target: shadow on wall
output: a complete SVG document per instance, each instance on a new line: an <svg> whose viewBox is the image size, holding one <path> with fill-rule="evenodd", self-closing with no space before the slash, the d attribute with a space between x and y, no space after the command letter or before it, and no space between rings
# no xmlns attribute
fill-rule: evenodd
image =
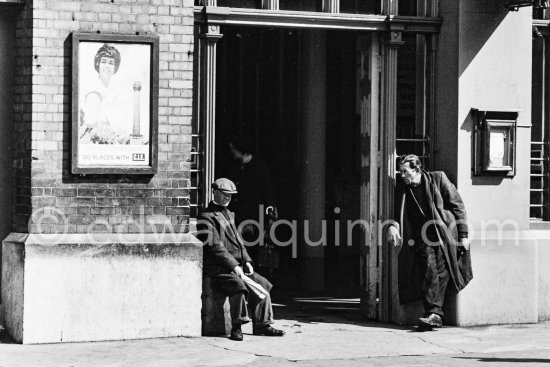
<svg viewBox="0 0 550 367"><path fill-rule="evenodd" d="M12 161L12 157L14 122L14 98L13 93L14 89L15 59L16 52L0 52L0 171L2 174L0 177L0 241L5 239L11 231L12 221L13 188L16 187L20 195L30 194L30 188L23 188L27 185L15 185L13 177L13 170L12 163L19 163L22 161ZM14 9L3 7L1 4L2 9L0 12L0 50L15 50L15 25L16 13ZM1 291L1 277L2 269L1 265L2 251L2 246L0 242L0 293Z"/></svg>
<svg viewBox="0 0 550 367"><path fill-rule="evenodd" d="M503 5L505 1L468 1L461 5L461 22L460 29L463 30L460 34L462 44L467 46L461 49L459 65L459 75L461 76L492 35L502 22L509 12Z"/></svg>

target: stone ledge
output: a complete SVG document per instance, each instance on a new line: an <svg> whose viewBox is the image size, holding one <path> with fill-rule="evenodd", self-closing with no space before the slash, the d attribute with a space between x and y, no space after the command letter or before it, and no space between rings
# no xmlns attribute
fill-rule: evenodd
<svg viewBox="0 0 550 367"><path fill-rule="evenodd" d="M93 257L108 256L147 256L152 257L156 256L167 257L172 256L183 248L190 247L200 248L204 245L191 234L177 234L177 238L169 234L165 236L150 234L136 234L135 238L130 238L126 241L117 234L69 234L65 235L49 234L38 234L10 233L3 242L28 246L32 246L35 251L46 256L60 255L75 251L81 256ZM189 255L198 255L198 251L191 251Z"/></svg>
<svg viewBox="0 0 550 367"><path fill-rule="evenodd" d="M121 234L111 233L70 234L46 234L10 233L3 241L40 245L65 244L83 244L87 243L100 244L120 244L129 245L152 244L195 244L201 246L202 242L197 239L193 234L187 233L125 233Z"/></svg>
<svg viewBox="0 0 550 367"><path fill-rule="evenodd" d="M164 243L149 235L143 237L144 242L123 242L111 235L103 235L102 241L86 242L86 235L67 235L61 242L57 243L58 236L11 233L3 242L2 273L2 300L6 329L16 341L24 344L131 339L182 336L201 336L202 250L201 243L188 233L183 238L187 240L177 243Z"/></svg>

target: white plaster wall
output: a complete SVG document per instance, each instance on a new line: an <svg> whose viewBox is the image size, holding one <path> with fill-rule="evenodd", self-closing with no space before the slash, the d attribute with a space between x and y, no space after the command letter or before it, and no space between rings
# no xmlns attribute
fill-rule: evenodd
<svg viewBox="0 0 550 367"><path fill-rule="evenodd" d="M469 220L478 228L481 221L496 219L502 221L511 219L517 221L522 230L529 227L529 182L530 128L518 128L517 141L516 176L512 178L472 178L472 135L471 122L468 117L473 106L497 110L520 109L517 125L530 126L531 116L531 73L532 31L531 8L525 8L517 12L507 12L502 6L497 14L486 13L481 9L474 7L461 14L461 38L460 47L462 55L460 59L462 72L459 81L459 113L458 117L459 139L458 146L459 151L457 184L467 206ZM478 51L479 44L475 46L476 54L470 54L470 45L477 36L484 33L482 29L492 17L503 17L495 28L486 34L487 38Z"/></svg>
<svg viewBox="0 0 550 367"><path fill-rule="evenodd" d="M456 298L449 298L448 322L463 325L524 322L536 322L539 302L539 251L537 241L529 238L529 172L531 105L532 8L524 8L517 12L507 12L499 2L459 1L441 3L444 20L440 41L441 54L438 73L438 88L450 97L438 97L438 156L438 168L445 169L455 181L466 206L469 220L473 228L472 256L474 279ZM519 109L517 137L516 176L512 178L474 177L472 170L473 153L472 138L473 131L472 108L499 110ZM492 221L523 234L519 246L507 244L497 245L498 241L479 241L482 234L495 237L495 228L486 227ZM450 81L454 73L459 85ZM451 66L447 71L446 62ZM456 108L448 103L456 103Z"/></svg>
<svg viewBox="0 0 550 367"><path fill-rule="evenodd" d="M538 248L536 240L526 238L527 230L518 235L522 238L516 242L514 233L504 234L504 239L500 241L496 232L486 232L487 240L476 238L472 241L471 257L474 277L470 283L456 298L455 323L460 326L514 323L533 323L538 321L537 306L537 254Z"/></svg>
<svg viewBox="0 0 550 367"><path fill-rule="evenodd" d="M201 283L202 269L196 264L180 259L139 259L128 257L113 259L65 258L41 258L27 252L25 279L24 343L127 339L178 336L200 336Z"/></svg>
<svg viewBox="0 0 550 367"><path fill-rule="evenodd" d="M550 320L550 231L544 231L544 237L548 237L548 239L540 239L538 242L538 316L539 320Z"/></svg>
<svg viewBox="0 0 550 367"><path fill-rule="evenodd" d="M529 225L529 173L530 137L532 24L530 7L516 12L508 12L494 9L495 13L488 13L486 8L465 5L461 17L460 67L462 71L459 81L459 151L457 185L467 207L469 221L477 231L489 235L489 229L482 229L486 223L493 221L513 227L518 231L527 229ZM537 242L525 239L517 246L507 243L501 246L493 241L474 241L472 245L472 259L475 279L457 298L455 321L457 325L471 325L505 323L537 322L537 309L538 301ZM516 176L512 178L472 177L472 121L468 118L472 107L500 110L519 109L516 152ZM486 35L484 40L472 54L470 44L481 35ZM498 19L490 30L483 29L494 17Z"/></svg>

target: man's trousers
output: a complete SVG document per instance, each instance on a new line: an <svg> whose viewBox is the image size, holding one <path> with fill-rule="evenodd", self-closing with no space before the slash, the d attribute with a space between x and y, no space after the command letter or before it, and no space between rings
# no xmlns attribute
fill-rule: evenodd
<svg viewBox="0 0 550 367"><path fill-rule="evenodd" d="M273 323L273 311L270 297L268 294L264 299L260 299L254 292L250 291L248 292L248 300L244 292L239 292L229 297L230 311L233 325L238 325L246 323L250 321L250 316L251 314L254 327L259 327L271 324Z"/></svg>
<svg viewBox="0 0 550 367"><path fill-rule="evenodd" d="M426 276L425 281L426 292L424 300L424 308L427 315L434 313L443 316L443 307L446 290L450 279L450 274L445 259L443 251L440 246L432 246L426 245L425 249L424 249L427 262Z"/></svg>

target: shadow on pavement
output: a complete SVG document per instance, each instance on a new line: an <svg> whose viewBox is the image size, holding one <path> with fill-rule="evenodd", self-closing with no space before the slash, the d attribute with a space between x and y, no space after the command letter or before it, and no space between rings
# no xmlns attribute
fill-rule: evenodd
<svg viewBox="0 0 550 367"><path fill-rule="evenodd" d="M276 319L286 319L295 320L304 323L335 323L399 330L411 330L411 327L388 324L383 324L375 321L369 320L361 313L360 306L360 300L357 298L347 298L333 297L325 295L319 295L303 297L294 297L288 294L274 295L273 302L274 313Z"/></svg>
<svg viewBox="0 0 550 367"><path fill-rule="evenodd" d="M550 359L530 358L506 358L486 357L453 357L460 359L473 359L482 362L486 362L507 363L550 363Z"/></svg>
<svg viewBox="0 0 550 367"><path fill-rule="evenodd" d="M10 337L5 329L0 324L0 344L16 344L14 340Z"/></svg>

